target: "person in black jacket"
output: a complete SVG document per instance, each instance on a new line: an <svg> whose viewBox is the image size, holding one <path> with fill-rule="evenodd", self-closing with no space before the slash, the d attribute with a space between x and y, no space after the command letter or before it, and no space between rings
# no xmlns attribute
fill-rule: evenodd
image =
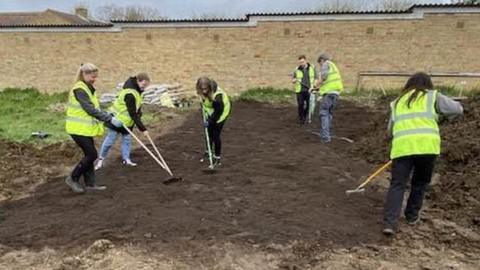
<svg viewBox="0 0 480 270"><path fill-rule="evenodd" d="M144 90L150 83L150 77L145 73L139 73L138 75L129 78L125 83L117 98L110 109L112 112L122 123L122 127L117 127L109 123L104 123L108 131L100 150L100 156L95 166L96 171L102 167L110 149L115 142L118 134L122 135L121 153L122 155L122 163L127 166L137 166L137 164L131 161L130 157L131 141L131 136L125 128L131 130L136 126L145 135L149 134L141 119L142 114L141 109L142 99L141 95Z"/></svg>
<svg viewBox="0 0 480 270"><path fill-rule="evenodd" d="M203 127L207 128L209 136L209 142L211 149L214 149L213 158L213 165L215 166L220 165L222 141L221 140L221 134L223 127L231 112L231 105L230 100L226 92L220 88L214 80L206 77L202 77L198 79L196 86L197 93L202 100L202 110L206 117ZM202 163L206 158L201 158Z"/></svg>

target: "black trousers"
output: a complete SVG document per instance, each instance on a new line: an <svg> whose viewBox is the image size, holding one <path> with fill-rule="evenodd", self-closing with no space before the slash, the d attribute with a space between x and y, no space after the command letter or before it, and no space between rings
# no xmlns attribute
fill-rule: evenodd
<svg viewBox="0 0 480 270"><path fill-rule="evenodd" d="M78 182L81 176L84 175L84 180L86 185L94 185L94 161L97 159L98 155L94 142L93 137L74 135L70 134L70 135L77 145L83 150L84 156L81 160L75 167L71 174L72 180Z"/></svg>
<svg viewBox="0 0 480 270"><path fill-rule="evenodd" d="M430 183L435 162L437 155L413 155L394 159L393 158L391 181L386 199L384 213L384 219L385 225L392 228L396 228L401 211L406 185L413 170L413 174L411 180L411 189L404 215L409 220L415 220L418 216L423 203L426 187Z"/></svg>
<svg viewBox="0 0 480 270"><path fill-rule="evenodd" d="M303 91L299 93L296 93L298 109L298 119L302 124L306 121L308 112L309 110L309 103L310 93L307 91Z"/></svg>
<svg viewBox="0 0 480 270"><path fill-rule="evenodd" d="M218 157L222 156L221 155L221 149L222 145L221 140L221 134L225 121L224 121L220 123L215 123L211 124L208 126L208 130L210 142L211 149L214 149L214 155Z"/></svg>

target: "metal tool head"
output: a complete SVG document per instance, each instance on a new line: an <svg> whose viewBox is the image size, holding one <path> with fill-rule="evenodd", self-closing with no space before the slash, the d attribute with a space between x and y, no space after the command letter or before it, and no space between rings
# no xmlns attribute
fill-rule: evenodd
<svg viewBox="0 0 480 270"><path fill-rule="evenodd" d="M347 195L355 193L363 193L365 190L365 188L359 188L361 189L347 190L346 193Z"/></svg>
<svg viewBox="0 0 480 270"><path fill-rule="evenodd" d="M163 184L168 185L174 183L183 181L183 178L181 177L172 177L168 179L164 181L163 180Z"/></svg>

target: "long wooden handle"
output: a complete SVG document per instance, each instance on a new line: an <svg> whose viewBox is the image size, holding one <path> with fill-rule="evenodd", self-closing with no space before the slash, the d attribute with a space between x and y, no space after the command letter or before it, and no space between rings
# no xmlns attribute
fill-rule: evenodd
<svg viewBox="0 0 480 270"><path fill-rule="evenodd" d="M164 166L158 159L143 143L139 138L135 136L131 130L124 125L123 127L128 131L128 132L150 155L163 169L167 170Z"/></svg>
<svg viewBox="0 0 480 270"><path fill-rule="evenodd" d="M158 156L163 163L164 165L165 171L166 169L168 173L172 176L173 176L173 174L165 161L157 148L152 139L150 136L150 135L147 134L147 137L152 145Z"/></svg>
<svg viewBox="0 0 480 270"><path fill-rule="evenodd" d="M206 143L210 167L213 167L213 163L212 152L211 148L209 135L207 126L206 128L205 126L204 129ZM204 122L207 120L204 109L202 104L201 97L200 100L200 105L202 114L202 118Z"/></svg>
<svg viewBox="0 0 480 270"><path fill-rule="evenodd" d="M392 161L393 160L389 160L388 162L381 167L366 179L357 189L361 189L362 188L366 185L375 177L383 171L389 166L391 165Z"/></svg>

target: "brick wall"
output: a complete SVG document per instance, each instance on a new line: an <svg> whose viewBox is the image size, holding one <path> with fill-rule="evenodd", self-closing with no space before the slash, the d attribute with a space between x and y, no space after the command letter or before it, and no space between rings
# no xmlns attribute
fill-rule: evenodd
<svg viewBox="0 0 480 270"><path fill-rule="evenodd" d="M134 28L124 26L118 32L54 31L36 32L30 31L0 32L0 88L33 86L46 91L62 91L70 88L78 65L83 62L93 62L100 67L100 79L97 86L101 91L109 90L132 74L143 71L148 72L155 82L169 83L178 82L193 89L196 78L204 74L215 78L221 86L232 93L259 86L291 87L288 75L295 68L298 55L305 54L313 64L321 51L329 52L341 70L347 90L355 87L358 72L371 70L380 71L409 71L424 70L434 72L480 72L480 13L425 14L421 19L347 20L275 21L258 21L257 26L241 27L162 27ZM393 87L403 85L405 78L366 79L364 87ZM436 82L452 85L463 79L453 80L440 79ZM467 87L479 86L479 79L467 81Z"/></svg>

